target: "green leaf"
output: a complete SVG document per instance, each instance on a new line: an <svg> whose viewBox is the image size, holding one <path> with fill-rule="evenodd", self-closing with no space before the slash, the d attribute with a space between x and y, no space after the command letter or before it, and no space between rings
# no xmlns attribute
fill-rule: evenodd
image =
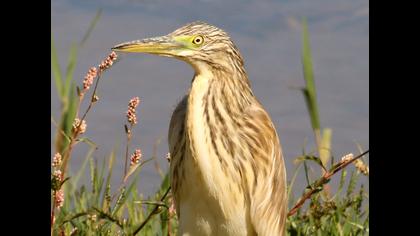
<svg viewBox="0 0 420 236"><path fill-rule="evenodd" d="M164 194L167 190L169 187L170 189L170 182L169 173L167 173L164 178L161 184L160 189L159 189L157 194L160 196Z"/></svg>
<svg viewBox="0 0 420 236"><path fill-rule="evenodd" d="M76 116L78 103L78 99L74 93L74 86L71 86L71 90L69 94L68 99L67 108L62 109L62 117L61 122L60 124L61 128L67 136L71 136L72 134L72 126ZM60 152L61 152L68 146L69 142L66 138L62 143L60 147Z"/></svg>
<svg viewBox="0 0 420 236"><path fill-rule="evenodd" d="M90 163L90 169L91 181L92 189L92 193L95 193L96 187L97 170L97 168L94 162L93 158L91 158L89 159Z"/></svg>
<svg viewBox="0 0 420 236"><path fill-rule="evenodd" d="M334 196L329 199L331 201L339 197L340 197L340 193L342 192L345 182L347 174L347 172L344 168L341 172L341 175L339 185L337 191L334 195Z"/></svg>
<svg viewBox="0 0 420 236"><path fill-rule="evenodd" d="M140 201L136 201L132 203L141 204L159 206L165 207L165 208L169 209L169 205L168 207L165 202L160 201L146 200L142 200Z"/></svg>
<svg viewBox="0 0 420 236"><path fill-rule="evenodd" d="M77 44L73 43L71 47L69 55L67 68L66 73L66 79L63 92L64 96L67 96L69 91L70 91L70 88L73 77L74 70L76 65L77 57L77 51L78 49Z"/></svg>
<svg viewBox="0 0 420 236"><path fill-rule="evenodd" d="M78 138L77 141L79 142L83 142L87 144L92 148L97 149L97 147L96 143L93 142L93 141L86 137L80 137L82 138Z"/></svg>
<svg viewBox="0 0 420 236"><path fill-rule="evenodd" d="M106 187L105 193L103 196L102 203L102 207L104 211L107 211L107 207L108 209L110 205L111 194L111 190L110 183L112 175L113 169L113 165L115 157L115 148L114 148L111 153L109 159L108 169L108 173L105 185Z"/></svg>
<svg viewBox="0 0 420 236"><path fill-rule="evenodd" d="M331 155L331 144L332 130L329 128L325 128L322 133L321 146L319 151L320 157L320 159L324 167L326 167Z"/></svg>
<svg viewBox="0 0 420 236"><path fill-rule="evenodd" d="M116 223L119 227L123 228L123 223L122 225L121 220L118 219L114 217L114 216L107 213L103 211L102 210L95 207L92 208L99 213L99 216L100 218L110 220L112 222Z"/></svg>
<svg viewBox="0 0 420 236"><path fill-rule="evenodd" d="M143 165L152 160L154 159L152 158L149 159L144 161L138 164L133 165L131 166L130 164L130 167L127 173L124 177L124 180L122 181L126 182L129 176L133 174L138 168L139 167L143 166Z"/></svg>
<svg viewBox="0 0 420 236"><path fill-rule="evenodd" d="M114 216L118 211L124 203L126 199L126 189L124 186L121 190L114 207L111 212L111 216Z"/></svg>
<svg viewBox="0 0 420 236"><path fill-rule="evenodd" d="M302 62L303 66L304 78L306 83L306 87L302 91L304 95L308 110L310 115L312 128L315 130L320 129L320 125L318 109L316 99L316 91L314 79L313 68L312 64L311 53L307 23L305 17L302 22L303 28L303 34L302 57Z"/></svg>
<svg viewBox="0 0 420 236"><path fill-rule="evenodd" d="M347 177L347 172L344 168L342 171L340 180L338 188L338 192L341 192L344 186L346 175Z"/></svg>
<svg viewBox="0 0 420 236"><path fill-rule="evenodd" d="M60 184L59 188L61 188L63 184L69 180L70 178L71 177L66 177Z"/></svg>
<svg viewBox="0 0 420 236"><path fill-rule="evenodd" d="M91 148L86 156L86 157L81 166L77 172L74 178L72 179L71 184L75 188L77 186L80 179L82 175L83 175L86 168L87 163L91 157L91 156L95 150L94 148ZM74 194L74 191L73 192Z"/></svg>
<svg viewBox="0 0 420 236"><path fill-rule="evenodd" d="M103 196L102 203L102 209L105 211L111 211L111 193L111 184L110 186L108 179L107 182L105 192Z"/></svg>
<svg viewBox="0 0 420 236"><path fill-rule="evenodd" d="M62 100L64 99L63 90L62 84L61 71L59 63L55 46L54 41L53 35L51 33L51 66L55 83L57 93L58 97Z"/></svg>
<svg viewBox="0 0 420 236"><path fill-rule="evenodd" d="M129 176L134 173L141 164L142 163L137 163L139 164L130 165L130 167L126 175L125 176L123 181L126 182Z"/></svg>
<svg viewBox="0 0 420 236"><path fill-rule="evenodd" d="M59 135L66 139L67 142L70 142L71 141L71 137L65 133L65 131L61 129L61 128L57 123L51 115L51 120L55 127L57 131L56 130L57 135Z"/></svg>
<svg viewBox="0 0 420 236"><path fill-rule="evenodd" d="M364 231L365 231L365 227L362 225L355 223L356 222L347 221L347 223L348 223Z"/></svg>
<svg viewBox="0 0 420 236"><path fill-rule="evenodd" d="M300 156L295 159L294 163L297 164L301 162L306 160L313 161L320 165L324 170L326 170L320 158L316 157L317 156L307 155L303 155L305 156Z"/></svg>
<svg viewBox="0 0 420 236"><path fill-rule="evenodd" d="M79 45L82 47L86 41L89 37L91 33L95 27L100 18L102 11L101 7L100 9L98 9L96 14L94 18L91 22L88 29L82 39Z"/></svg>
<svg viewBox="0 0 420 236"><path fill-rule="evenodd" d="M310 186L310 181L311 183L309 176L308 169L306 161L303 162L304 166L305 178L308 186Z"/></svg>
<svg viewBox="0 0 420 236"><path fill-rule="evenodd" d="M98 193L96 195L95 201L95 205L99 205L99 199L103 186L104 180L103 175L104 177L105 167L105 162L102 162L102 167L98 177L96 181L97 181L96 186L96 191L94 192Z"/></svg>
<svg viewBox="0 0 420 236"><path fill-rule="evenodd" d="M73 220L83 216L85 216L89 214L88 212L81 212L79 213L78 213L68 216L64 219L60 225L61 226L68 222L74 221Z"/></svg>
<svg viewBox="0 0 420 236"><path fill-rule="evenodd" d="M347 190L347 197L348 197L353 193L358 179L358 175L356 171L352 171L352 173Z"/></svg>
<svg viewBox="0 0 420 236"><path fill-rule="evenodd" d="M295 172L290 183L288 187L287 193L288 199L290 199L290 195L292 191L297 175L298 174L301 167L302 167L302 162L295 170Z"/></svg>

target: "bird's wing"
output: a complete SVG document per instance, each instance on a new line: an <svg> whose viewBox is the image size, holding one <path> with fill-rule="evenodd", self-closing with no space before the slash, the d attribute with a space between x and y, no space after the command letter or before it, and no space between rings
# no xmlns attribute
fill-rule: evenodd
<svg viewBox="0 0 420 236"><path fill-rule="evenodd" d="M171 190L175 199L175 203L177 210L178 218L179 216L179 206L176 204L177 200L177 194L180 182L180 177L184 174L181 172L183 168L177 168L182 159L185 154L186 141L184 133L185 130L184 127L187 106L188 94L179 102L172 115L169 127L168 136L169 147L170 155L170 172Z"/></svg>
<svg viewBox="0 0 420 236"><path fill-rule="evenodd" d="M254 181L253 188L249 190L250 209L250 218L255 231L259 236L278 235L284 235L285 229L287 207L286 180L286 175L283 157L279 139L275 128L269 116L260 103L256 102L245 109L245 128L241 129L242 134L253 158L254 172Z"/></svg>

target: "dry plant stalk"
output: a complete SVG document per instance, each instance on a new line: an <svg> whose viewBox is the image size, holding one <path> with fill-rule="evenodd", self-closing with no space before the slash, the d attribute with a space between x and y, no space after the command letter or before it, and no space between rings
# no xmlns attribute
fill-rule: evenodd
<svg viewBox="0 0 420 236"><path fill-rule="evenodd" d="M325 172L321 178L314 182L314 183L310 191L306 192L300 199L293 208L289 211L287 215L288 217L296 213L298 209L302 207L306 200L310 198L315 193L319 192L319 188L321 187L329 181L333 175L344 168L351 163L357 160L368 153L370 151L368 150L355 157L351 158L346 158L347 155L344 157L342 159L338 164L333 166L330 170Z"/></svg>

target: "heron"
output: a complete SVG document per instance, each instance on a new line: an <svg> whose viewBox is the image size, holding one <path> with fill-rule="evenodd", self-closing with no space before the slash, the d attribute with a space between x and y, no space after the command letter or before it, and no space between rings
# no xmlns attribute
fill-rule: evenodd
<svg viewBox="0 0 420 236"><path fill-rule="evenodd" d="M169 150L171 155L169 172L172 193L179 222L179 234L185 236L208 235L250 236L254 235L265 236L284 235L287 209L286 173L280 141L274 125L268 113L253 93L250 82L244 67L244 61L238 49L225 31L202 21L196 21L183 26L164 36L150 38L122 43L112 47L114 51L137 53L145 53L176 58L189 63L195 72L189 90L176 107L170 120L168 136Z"/></svg>

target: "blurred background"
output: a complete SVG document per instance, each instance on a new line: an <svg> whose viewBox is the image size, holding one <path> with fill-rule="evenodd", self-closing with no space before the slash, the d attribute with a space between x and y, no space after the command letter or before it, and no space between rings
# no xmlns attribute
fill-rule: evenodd
<svg viewBox="0 0 420 236"><path fill-rule="evenodd" d="M304 86L301 58L301 19L306 16L308 22L321 126L332 129L332 153L336 159L350 152L358 155L357 142L366 150L369 146L369 4L368 0L285 0L281 1L241 0L165 0L55 0L51 2L52 31L61 67L65 70L71 45L82 39L97 11L101 8L101 16L87 41L79 52L74 74L76 84L81 85L85 74L91 66L97 66L115 44L147 37L164 35L187 23L198 20L205 21L227 31L243 55L246 67L254 92L270 114L280 136L288 172L293 174L295 166L292 160L301 155L304 145L307 152L315 150L313 132L303 96L296 88ZM173 59L141 54L119 54L120 61L104 74L98 89L100 99L87 117L87 130L85 134L99 147L93 155L101 164L115 147L117 156L112 182L115 187L122 178L124 163L125 133L123 128L128 101L137 95L142 101L138 109L138 124L134 130L130 153L136 148L142 148L144 159L151 158L155 145L157 160L164 172L169 166L165 158L168 151L167 142L167 131L171 114L175 106L188 89L193 75L193 70L186 63ZM161 179L153 163L147 163L140 174L138 184L139 191L149 195L158 189ZM79 144L74 151L70 164L70 169L73 173L79 169L89 148L86 144ZM59 120L60 105L53 81L51 87L51 111L53 119ZM303 190L306 185L303 173L298 176L294 189ZM54 144L55 127L51 123L51 157L54 153ZM368 186L367 178L362 178L366 187ZM89 173L84 181L89 181Z"/></svg>

